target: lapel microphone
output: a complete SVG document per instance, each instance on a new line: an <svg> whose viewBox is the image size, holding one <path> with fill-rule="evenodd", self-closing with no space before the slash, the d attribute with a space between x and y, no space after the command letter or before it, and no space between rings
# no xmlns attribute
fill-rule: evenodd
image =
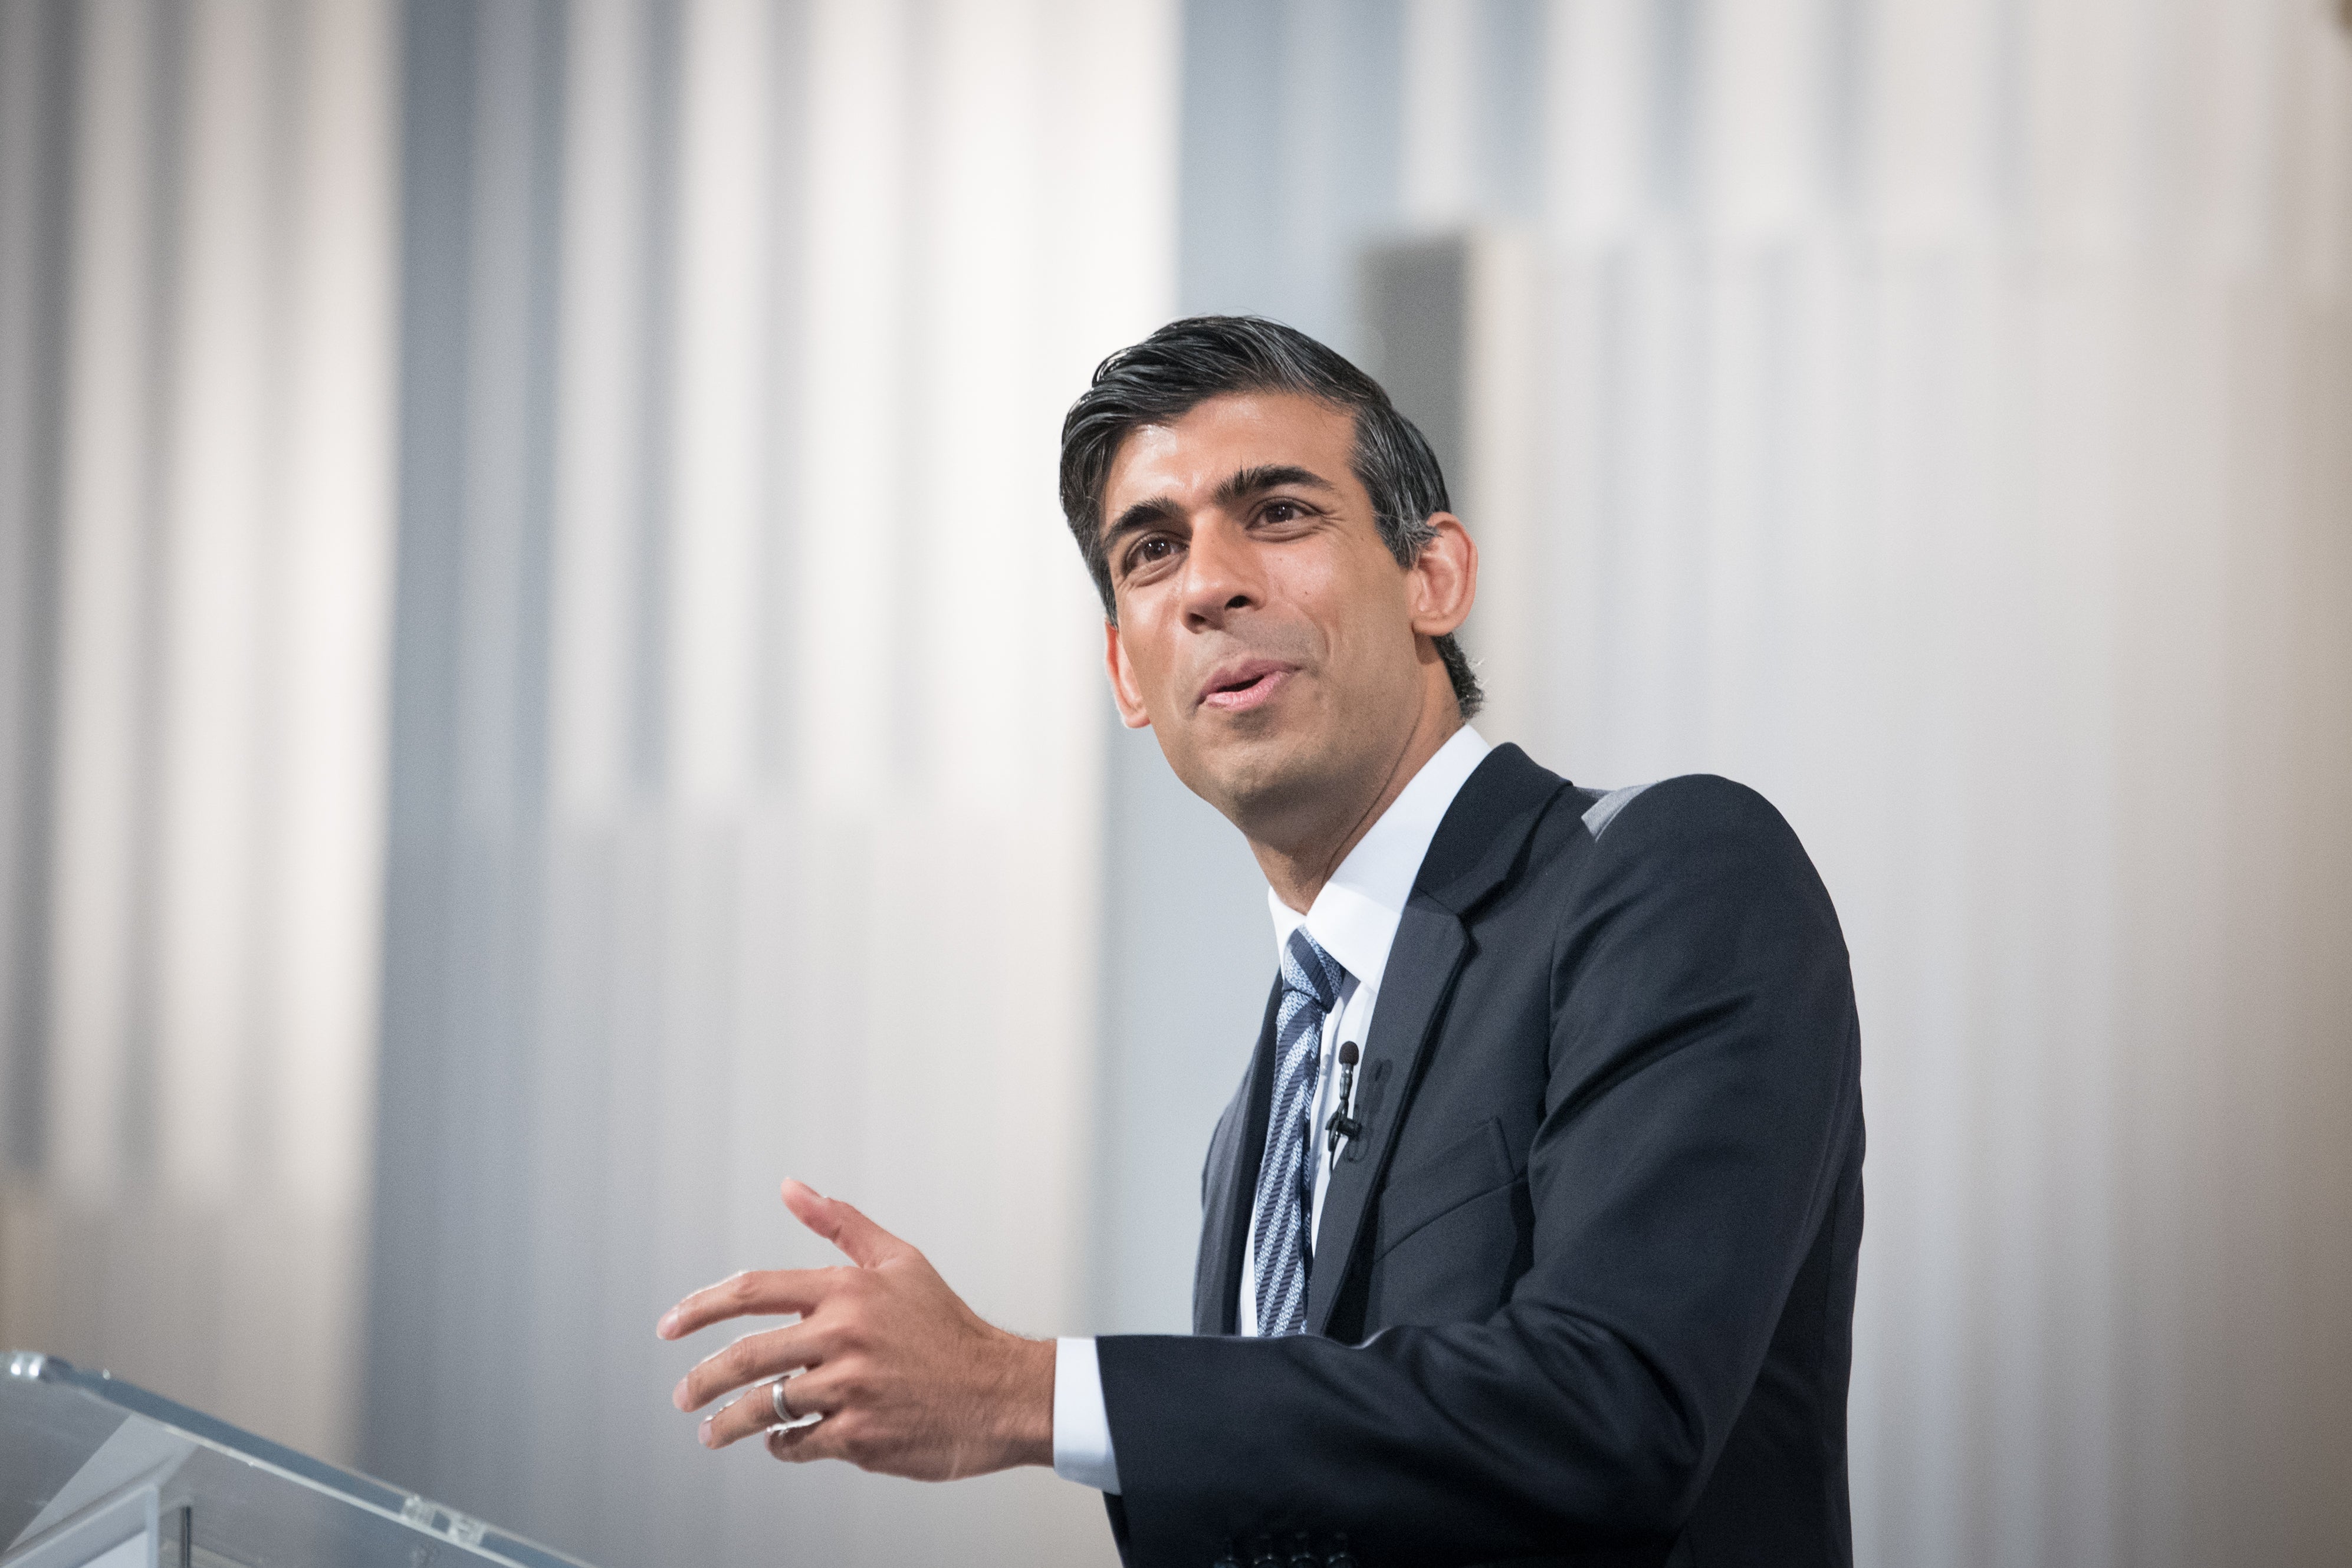
<svg viewBox="0 0 2352 1568"><path fill-rule="evenodd" d="M1350 1040L1341 1042L1338 1053L1338 1061L1342 1072L1339 1107L1327 1121L1327 1149L1335 1163L1339 1145L1343 1138L1353 1139L1362 1132L1361 1124L1349 1114L1351 1099L1353 1075L1360 1053L1357 1042Z"/></svg>

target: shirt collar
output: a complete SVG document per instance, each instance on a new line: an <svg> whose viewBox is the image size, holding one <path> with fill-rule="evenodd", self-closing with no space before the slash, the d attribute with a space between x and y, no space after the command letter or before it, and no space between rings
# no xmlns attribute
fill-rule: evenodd
<svg viewBox="0 0 2352 1568"><path fill-rule="evenodd" d="M1434 834L1458 791L1491 748L1475 730L1465 724L1433 754L1347 856L1304 915L1289 908L1269 886L1267 897L1275 930L1277 965L1293 932L1301 926L1361 985L1377 989L1400 919Z"/></svg>

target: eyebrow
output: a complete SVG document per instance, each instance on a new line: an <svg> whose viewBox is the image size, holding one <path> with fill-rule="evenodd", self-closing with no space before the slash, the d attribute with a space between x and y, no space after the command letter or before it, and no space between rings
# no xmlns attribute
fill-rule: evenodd
<svg viewBox="0 0 2352 1568"><path fill-rule="evenodd" d="M1228 506L1248 496L1276 487L1293 486L1319 489L1334 495L1340 493L1337 486L1304 467L1285 465L1258 466L1237 471L1221 485L1214 497L1219 506Z"/></svg>
<svg viewBox="0 0 2352 1568"><path fill-rule="evenodd" d="M1247 497L1270 489L1290 486L1320 490L1336 496L1340 493L1337 486L1310 470L1293 465L1267 465L1241 469L1227 477L1217 488L1213 500L1221 507L1228 507ZM1163 496L1140 501L1127 507L1105 531L1101 545L1107 558L1121 537L1182 518L1181 508L1170 497Z"/></svg>

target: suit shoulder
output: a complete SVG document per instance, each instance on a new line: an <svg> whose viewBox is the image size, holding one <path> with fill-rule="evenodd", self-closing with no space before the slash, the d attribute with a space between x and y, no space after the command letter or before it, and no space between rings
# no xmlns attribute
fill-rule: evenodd
<svg viewBox="0 0 2352 1568"><path fill-rule="evenodd" d="M1614 834L1625 840L1668 841L1694 834L1749 834L1793 843L1796 837L1782 815L1764 796L1742 783L1714 774L1690 774L1601 793L1584 813L1585 825L1597 840Z"/></svg>
<svg viewBox="0 0 2352 1568"><path fill-rule="evenodd" d="M1621 791L1586 791L1585 816L1601 818L1597 832L1591 821L1574 820L1535 896L1559 907L1555 950L1577 949L1578 935L1612 925L1624 930L1674 928L1688 933L1770 927L1787 938L1814 933L1830 951L1843 952L1843 937L1832 898L1790 825L1768 800L1755 789L1720 776L1696 773Z"/></svg>
<svg viewBox="0 0 2352 1568"><path fill-rule="evenodd" d="M1584 846L1577 859L1593 869L1683 866L1694 871L1778 864L1812 880L1812 867L1791 827L1769 800L1749 787L1716 774L1693 774L1610 790L1576 786L1570 797L1569 839Z"/></svg>

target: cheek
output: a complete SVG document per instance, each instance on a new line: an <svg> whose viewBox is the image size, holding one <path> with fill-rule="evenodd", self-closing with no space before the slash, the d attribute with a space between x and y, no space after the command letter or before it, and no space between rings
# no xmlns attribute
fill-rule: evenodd
<svg viewBox="0 0 2352 1568"><path fill-rule="evenodd" d="M1402 574L1364 570L1360 563L1326 559L1304 567L1288 587L1303 618L1317 629L1336 674L1341 679L1375 677L1396 664L1413 662L1413 644L1409 603L1402 587Z"/></svg>
<svg viewBox="0 0 2352 1568"><path fill-rule="evenodd" d="M1145 703L1156 711L1160 707L1165 689L1172 678L1174 640L1169 622L1157 604L1147 599L1120 605L1120 642L1122 656L1130 678Z"/></svg>

